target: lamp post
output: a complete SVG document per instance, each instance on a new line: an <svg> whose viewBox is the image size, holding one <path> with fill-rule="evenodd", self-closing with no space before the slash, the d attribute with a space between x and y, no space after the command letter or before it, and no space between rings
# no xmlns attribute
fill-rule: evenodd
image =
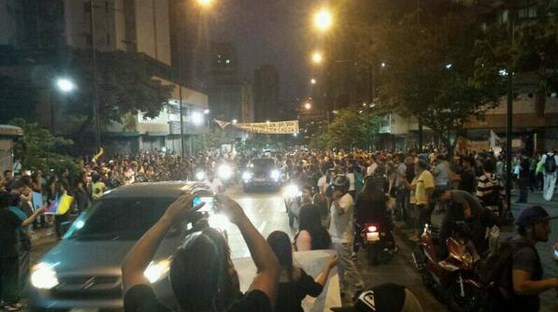
<svg viewBox="0 0 558 312"><path fill-rule="evenodd" d="M90 0L90 14L91 48L91 61L93 80L93 94L92 99L94 126L94 134L95 148L97 152L101 146L100 131L99 108L98 88L97 83L96 47L95 36L95 18L94 9L95 7L94 0Z"/></svg>

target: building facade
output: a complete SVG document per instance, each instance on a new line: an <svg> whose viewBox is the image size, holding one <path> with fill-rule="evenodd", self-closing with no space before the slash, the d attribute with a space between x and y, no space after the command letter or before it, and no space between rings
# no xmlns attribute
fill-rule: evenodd
<svg viewBox="0 0 558 312"><path fill-rule="evenodd" d="M263 65L256 69L254 75L254 112L256 122L263 122L267 120L277 120L279 111L279 81L277 69L272 65Z"/></svg>

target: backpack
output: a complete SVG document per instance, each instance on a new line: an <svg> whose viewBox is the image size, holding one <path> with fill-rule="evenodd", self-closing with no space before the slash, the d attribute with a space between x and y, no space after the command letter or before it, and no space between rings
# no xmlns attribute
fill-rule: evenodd
<svg viewBox="0 0 558 312"><path fill-rule="evenodd" d="M513 255L519 250L524 247L535 248L524 242L513 242L511 237L506 240L501 242L497 252L490 254L486 259L481 262L477 272L482 285L488 288L491 302L498 303L510 302L514 296L512 271L513 269Z"/></svg>
<svg viewBox="0 0 558 312"><path fill-rule="evenodd" d="M549 173L553 173L556 171L557 167L555 156L554 154L550 155L548 153L544 164L544 166L545 172Z"/></svg>

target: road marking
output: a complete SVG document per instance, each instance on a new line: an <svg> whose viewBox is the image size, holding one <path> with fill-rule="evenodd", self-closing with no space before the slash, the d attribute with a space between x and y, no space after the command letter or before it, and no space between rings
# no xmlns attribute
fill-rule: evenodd
<svg viewBox="0 0 558 312"><path fill-rule="evenodd" d="M258 227L258 231L263 234L263 230L264 230L267 224L267 221L265 221Z"/></svg>

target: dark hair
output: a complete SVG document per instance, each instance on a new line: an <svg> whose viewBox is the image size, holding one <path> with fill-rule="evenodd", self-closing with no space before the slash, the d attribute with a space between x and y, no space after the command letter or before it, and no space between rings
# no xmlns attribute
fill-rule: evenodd
<svg viewBox="0 0 558 312"><path fill-rule="evenodd" d="M429 166L427 162L422 159L419 159L416 164L417 164L418 168L425 170L428 169Z"/></svg>
<svg viewBox="0 0 558 312"><path fill-rule="evenodd" d="M321 217L319 208L313 204L305 204L300 208L299 217L299 232L303 230L308 231L310 235L312 240L311 245L311 250L322 249L326 249L330 247L331 243L331 238L327 230L322 226L321 221Z"/></svg>
<svg viewBox="0 0 558 312"><path fill-rule="evenodd" d="M482 166L483 170L487 172L492 173L495 171L495 163L493 159L489 158L484 161Z"/></svg>
<svg viewBox="0 0 558 312"><path fill-rule="evenodd" d="M215 229L207 228L200 232L196 232L189 235L175 253L170 268L169 275L170 283L181 310L186 311L203 311L211 309L215 303L215 298L219 288L223 271L223 252L213 236L208 232Z"/></svg>
<svg viewBox="0 0 558 312"><path fill-rule="evenodd" d="M293 279L293 265L292 246L289 237L286 232L280 231L274 231L267 237L267 241L277 258L281 267L286 269L289 280L292 281Z"/></svg>
<svg viewBox="0 0 558 312"><path fill-rule="evenodd" d="M6 208L13 204L12 203L14 198L14 197L10 192L0 192L0 209Z"/></svg>

